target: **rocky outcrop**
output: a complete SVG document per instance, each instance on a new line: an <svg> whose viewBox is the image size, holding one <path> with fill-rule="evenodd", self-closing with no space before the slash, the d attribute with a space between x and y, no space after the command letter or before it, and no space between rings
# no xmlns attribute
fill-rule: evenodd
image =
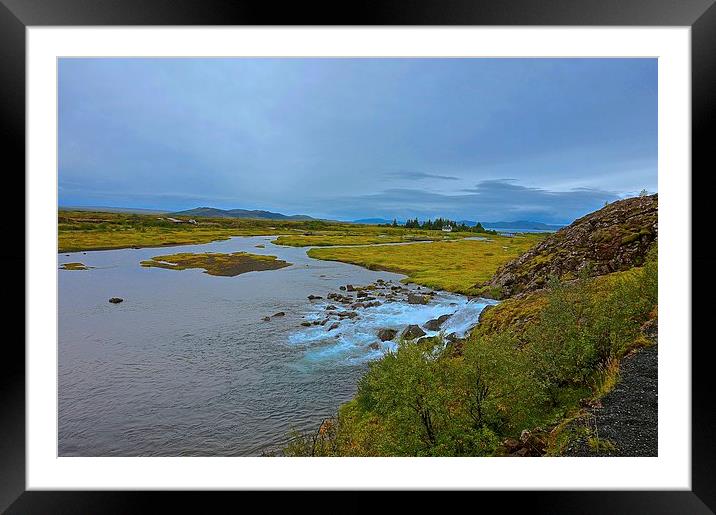
<svg viewBox="0 0 716 515"><path fill-rule="evenodd" d="M652 244L657 241L658 227L658 201L657 194L620 200L581 218L547 238L526 253L500 267L489 281L475 286L485 295L501 298L506 298L519 294L544 288L552 276L564 280L576 279L582 272L592 276L602 275L642 265Z"/></svg>

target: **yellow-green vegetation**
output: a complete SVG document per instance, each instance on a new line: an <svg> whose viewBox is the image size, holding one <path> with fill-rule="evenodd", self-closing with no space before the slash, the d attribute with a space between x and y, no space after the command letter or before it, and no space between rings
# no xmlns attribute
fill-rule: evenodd
<svg viewBox="0 0 716 515"><path fill-rule="evenodd" d="M555 427L549 454L558 454L580 430L598 452L612 452L613 445L586 430L564 422L580 416L580 400L604 394L616 381L616 363L638 343L642 325L654 313L657 302L657 257L654 245L644 266L605 277L590 278L587 273L568 283L551 280L540 302L542 307L535 313L535 296L516 299L501 313L497 306L486 314L496 320L503 316L502 323L491 326L480 324L461 345L444 344L440 338L416 343L401 342L397 350L374 362L359 383L355 398L341 407L330 431L294 438L284 452L290 455L377 456L421 456L504 455L501 443L505 437L517 438L524 429ZM525 315L531 318L516 331L509 330L509 321L521 320ZM527 312L520 316L522 302Z"/></svg>
<svg viewBox="0 0 716 515"><path fill-rule="evenodd" d="M203 268L207 274L218 276L235 276L246 272L278 269L292 265L284 260L277 260L275 256L256 255L243 252L230 253L232 254L216 253L180 253L168 255L156 256L140 263L142 267L155 267L176 270L182 270L196 268Z"/></svg>
<svg viewBox="0 0 716 515"><path fill-rule="evenodd" d="M357 245L369 245L385 243L403 243L419 241L434 241L455 240L480 235L473 232L457 232L445 233L441 231L398 228L362 225L352 225L343 227L338 230L314 231L301 234L295 234L278 237L274 243L279 245L296 246L318 246Z"/></svg>
<svg viewBox="0 0 716 515"><path fill-rule="evenodd" d="M498 236L490 236L483 240L464 240L407 245L354 247L338 247L310 249L308 255L314 258L345 262L363 266L369 269L391 271L406 274L409 281L433 288L468 294L476 293L475 284L488 280L500 265L518 256L543 239L547 235L539 234L526 234L514 237Z"/></svg>
<svg viewBox="0 0 716 515"><path fill-rule="evenodd" d="M88 270L92 268L93 267L89 267L84 264L80 262L73 262L71 263L65 263L60 266L60 269L65 270Z"/></svg>
<svg viewBox="0 0 716 515"><path fill-rule="evenodd" d="M217 218L196 218L192 224L189 217L173 217L183 223L173 222L165 215L154 215L77 211L60 211L58 215L58 240L59 252L169 246L191 244L198 244L227 239L234 236L281 235L275 243L282 245L305 246L352 245L417 241L450 240L479 235L474 232L459 232L445 233L441 231L353 224L320 220L294 221L255 219Z"/></svg>

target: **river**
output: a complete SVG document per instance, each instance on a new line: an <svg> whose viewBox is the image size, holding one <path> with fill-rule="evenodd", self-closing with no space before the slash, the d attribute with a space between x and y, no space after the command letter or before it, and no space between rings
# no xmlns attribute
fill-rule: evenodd
<svg viewBox="0 0 716 515"><path fill-rule="evenodd" d="M402 328L408 324L421 324L442 314L454 313L442 328L447 332L466 333L487 302L439 291L427 306L393 302L359 310L359 318L342 321L338 328L328 332L325 326L302 327L300 323L319 319L326 311L327 300L308 301L308 295L325 296L345 284L364 285L380 279L397 284L404 276L337 262L315 260L306 255L307 249L272 245L273 236L236 237L208 244L171 247L80 252L58 254L58 263L81 262L94 268L84 271L59 270L59 350L58 447L60 456L256 456L283 443L290 430L312 430L355 394L357 382L370 362L395 345L385 341L378 350L369 348L379 328ZM223 277L212 276L195 269L182 271L140 267L139 262L154 256L182 252L237 252L274 255L293 264L287 268ZM108 303L110 297L124 298L121 304ZM281 310L285 316L261 320Z"/></svg>

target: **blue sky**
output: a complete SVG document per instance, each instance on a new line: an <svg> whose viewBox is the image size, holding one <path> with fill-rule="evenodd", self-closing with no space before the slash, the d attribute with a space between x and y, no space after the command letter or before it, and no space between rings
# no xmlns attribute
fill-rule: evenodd
<svg viewBox="0 0 716 515"><path fill-rule="evenodd" d="M178 210L201 206L270 210L332 219L434 217L488 221L526 219L565 224L613 200L657 189L657 59L237 59L61 59L59 65L59 203L66 206L90 205Z"/></svg>

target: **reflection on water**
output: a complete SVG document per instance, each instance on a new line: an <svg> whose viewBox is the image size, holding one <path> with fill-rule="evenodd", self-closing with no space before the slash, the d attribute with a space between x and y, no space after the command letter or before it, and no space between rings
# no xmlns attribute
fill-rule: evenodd
<svg viewBox="0 0 716 515"><path fill-rule="evenodd" d="M455 313L443 326L446 333L467 331L486 303L440 292L427 306L394 302L360 310L361 317L344 321L328 335L325 326L302 327L300 323L321 317L327 303L307 301L308 294L325 296L346 284L367 284L380 279L396 282L404 276L392 273L371 271L353 265L310 259L305 248L281 247L269 243L274 237L245 237L207 244L156 249L128 249L59 255L59 263L80 262L96 268L85 271L59 270L59 452L61 456L110 456L260 455L261 451L281 443L290 429L311 430L352 396L368 360L377 358L392 345L386 341L378 351L369 348L379 327L400 328L412 323L421 324L442 314ZM139 267L139 262L161 253L247 251L275 256L294 264L279 270L253 272L233 277L215 277L198 270L177 271ZM264 323L263 317L280 311L287 314ZM123 304L109 304L109 297L123 297Z"/></svg>

